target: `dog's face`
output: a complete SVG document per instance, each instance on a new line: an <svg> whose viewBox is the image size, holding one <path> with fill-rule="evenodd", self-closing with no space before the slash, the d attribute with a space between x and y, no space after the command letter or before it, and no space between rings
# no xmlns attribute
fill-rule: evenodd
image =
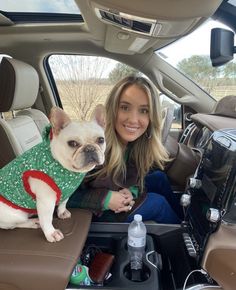
<svg viewBox="0 0 236 290"><path fill-rule="evenodd" d="M64 111L57 107L53 107L50 114L50 121L52 125L52 139L50 144L53 157L65 168L71 171L84 173L90 171L97 165L101 165L104 161L104 153L106 146L104 134L104 108L100 105L95 108L92 121L86 122L88 121L78 122L72 121Z"/></svg>

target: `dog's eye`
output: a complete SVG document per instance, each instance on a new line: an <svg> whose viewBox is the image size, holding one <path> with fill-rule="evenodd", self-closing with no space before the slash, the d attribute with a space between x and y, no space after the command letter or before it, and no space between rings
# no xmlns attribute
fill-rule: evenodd
<svg viewBox="0 0 236 290"><path fill-rule="evenodd" d="M103 144L105 140L104 141L104 137L98 137L97 140L98 145L99 144Z"/></svg>
<svg viewBox="0 0 236 290"><path fill-rule="evenodd" d="M74 140L71 140L67 142L70 147L75 148L82 146L78 143L78 142Z"/></svg>

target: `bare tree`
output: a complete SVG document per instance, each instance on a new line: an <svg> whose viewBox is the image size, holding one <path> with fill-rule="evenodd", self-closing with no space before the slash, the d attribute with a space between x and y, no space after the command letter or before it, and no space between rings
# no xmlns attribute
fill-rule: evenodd
<svg viewBox="0 0 236 290"><path fill-rule="evenodd" d="M104 103L107 96L111 88L111 85L108 78L109 72L114 66L114 61L106 59L101 57L91 56L65 55L54 55L50 57L49 63L57 86L57 88L64 108L73 119L88 120L95 106L99 103Z"/></svg>

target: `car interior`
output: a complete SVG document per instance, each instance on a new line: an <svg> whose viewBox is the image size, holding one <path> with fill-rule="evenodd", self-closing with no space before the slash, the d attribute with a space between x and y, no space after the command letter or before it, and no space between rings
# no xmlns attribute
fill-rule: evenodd
<svg viewBox="0 0 236 290"><path fill-rule="evenodd" d="M129 267L129 256L127 248L127 237L128 223L93 222L91 210L75 208L71 209L72 217L64 220L54 217L53 224L62 230L65 237L61 242L50 243L45 240L41 229L0 229L0 289L12 290L117 289L190 290L211 289L234 290L236 283L236 102L236 67L235 62L236 4L235 0L181 0L177 1L165 0L129 1L119 0L92 0L52 1L46 5L44 1L35 1L48 9L55 4L60 12L32 11L31 1L26 1L26 6L4 0L0 7L0 58L0 168L4 167L15 158L42 141L42 131L49 122L50 108L58 106L69 112L75 110L82 111L82 105L89 96L82 91L85 99L72 103L75 108L70 107L63 96L63 90L70 77L60 78L61 71L77 71L64 62L64 54L73 61L73 56L101 57L124 64L150 79L157 88L161 96L165 96L173 106L163 107L162 140L171 158L164 170L167 175L183 209L184 218L181 224L160 224L146 220L147 240L142 271L135 277ZM220 28L213 30L208 44L212 66L219 69L232 63L227 80L233 89L229 92L222 85L221 97L217 99L166 60L162 51L181 39L186 38L211 18L227 25L228 29ZM115 258L100 283L88 285L74 285L70 280L73 269L80 260L89 268L98 251L109 254ZM95 78L91 72L89 80L84 81L81 68L77 64L79 79L76 89L84 82L87 87L91 87ZM102 75L99 86L104 88L102 95L106 95L111 87ZM94 99L88 105L88 115L100 99ZM70 2L70 12L64 12L63 5ZM90 64L93 71L98 64L95 57ZM105 271L101 260L96 272ZM0 183L5 182L0 175ZM173 126L178 120L178 127ZM77 81L71 77L72 83Z"/></svg>

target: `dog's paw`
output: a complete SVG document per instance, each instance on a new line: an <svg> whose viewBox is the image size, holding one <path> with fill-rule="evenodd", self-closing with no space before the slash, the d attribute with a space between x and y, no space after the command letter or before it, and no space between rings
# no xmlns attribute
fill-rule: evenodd
<svg viewBox="0 0 236 290"><path fill-rule="evenodd" d="M67 210L65 210L62 212L58 212L58 217L61 219L66 219L71 217L71 215L70 211L66 209Z"/></svg>
<svg viewBox="0 0 236 290"><path fill-rule="evenodd" d="M29 219L26 221L22 223L18 223L16 226L16 227L21 228L31 228L36 229L40 228L40 226L39 219L37 218L33 218Z"/></svg>
<svg viewBox="0 0 236 290"><path fill-rule="evenodd" d="M37 229L41 227L40 224L40 223L38 218L33 218L28 220L31 222L31 228Z"/></svg>
<svg viewBox="0 0 236 290"><path fill-rule="evenodd" d="M60 230L56 229L50 234L46 235L47 240L50 242L57 242L63 239L64 237L63 233L60 231Z"/></svg>

